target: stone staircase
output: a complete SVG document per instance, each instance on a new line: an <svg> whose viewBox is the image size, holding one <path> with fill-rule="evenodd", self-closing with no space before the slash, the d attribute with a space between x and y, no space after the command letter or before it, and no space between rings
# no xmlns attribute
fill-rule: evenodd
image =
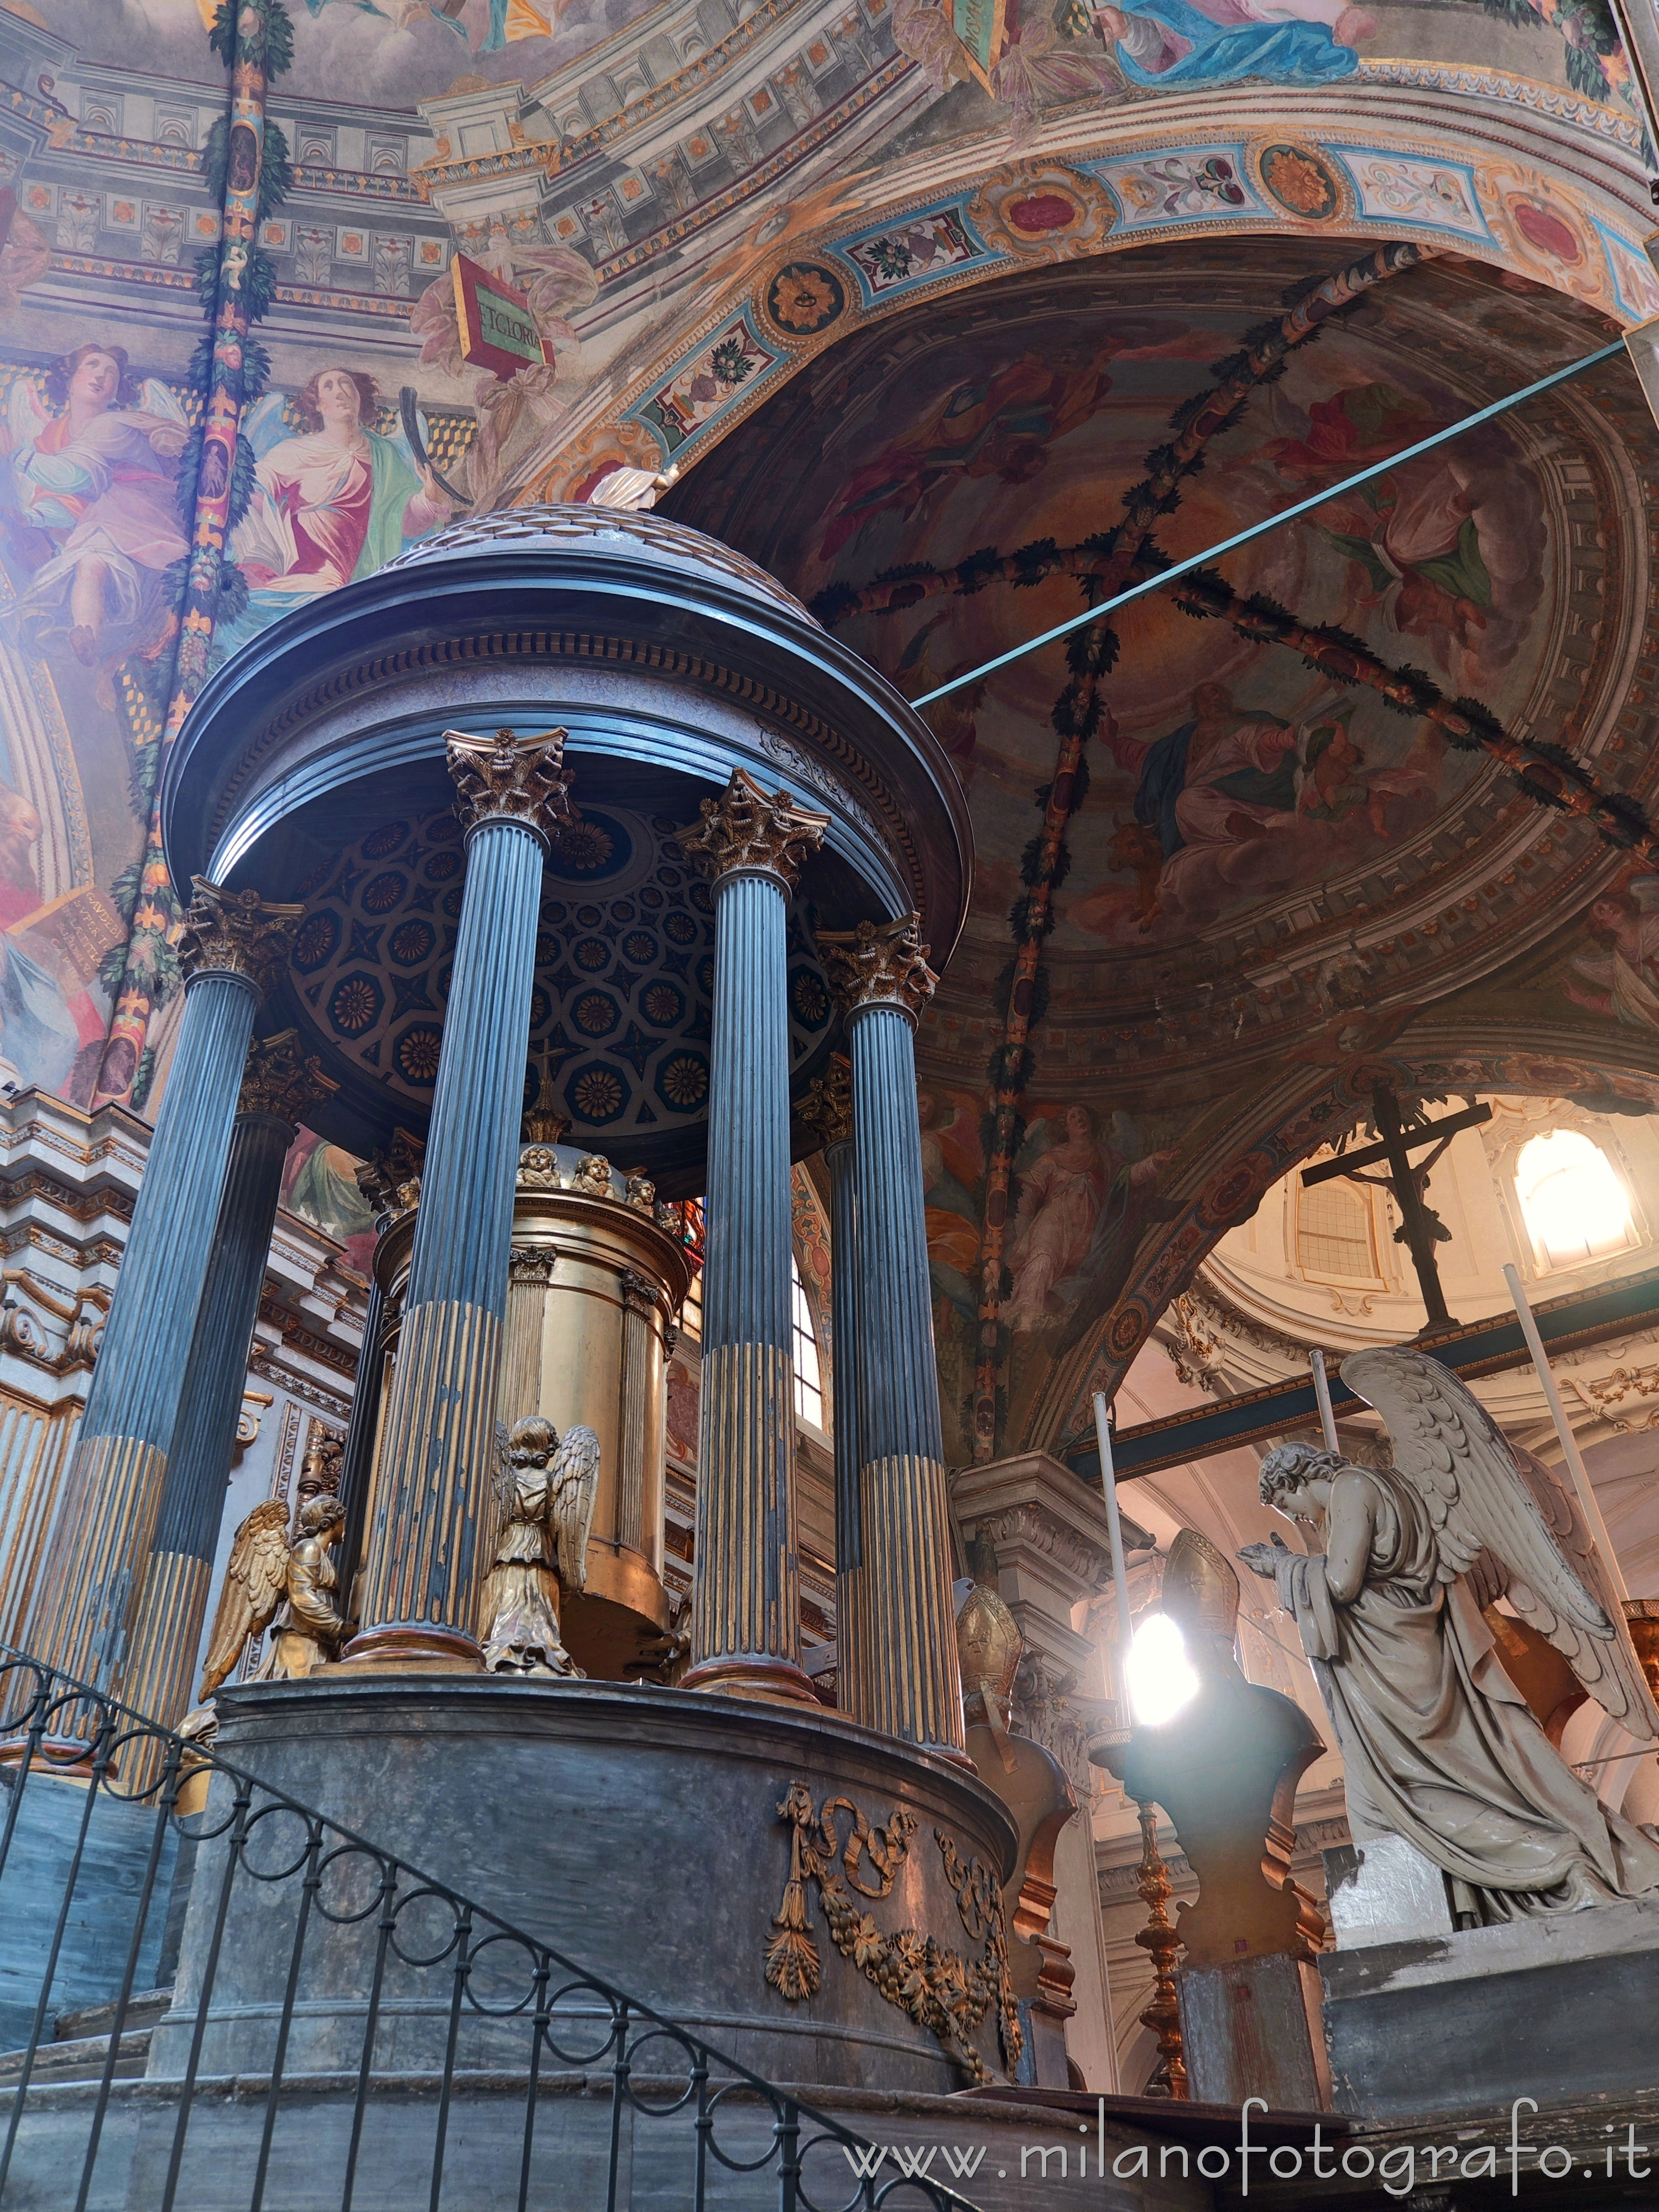
<svg viewBox="0 0 1659 2212"><path fill-rule="evenodd" d="M30 2077L31 2086L100 2080L106 2063L116 2008L112 2002L60 2013L54 2021L52 2039L39 2046ZM127 2006L114 2070L115 2079L140 2078L145 2070L152 2031L170 2008L173 1994L171 1987L134 1993ZM0 2091L16 2084L21 2076L26 2053L21 2050L0 2054Z"/></svg>

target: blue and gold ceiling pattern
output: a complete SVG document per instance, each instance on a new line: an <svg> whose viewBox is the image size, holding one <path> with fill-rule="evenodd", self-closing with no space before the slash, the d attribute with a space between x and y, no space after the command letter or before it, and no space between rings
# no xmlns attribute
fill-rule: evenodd
<svg viewBox="0 0 1659 2212"><path fill-rule="evenodd" d="M707 1109L714 945L713 896L676 840L681 825L665 816L585 805L548 859L539 918L525 1103L562 1109L580 1131L614 1139L702 1121ZM327 871L295 937L291 963L295 983L319 1032L395 1095L421 1108L431 1100L463 895L465 861L459 821L448 808L377 824ZM815 951L797 913L791 912L788 968L792 1066L811 1057L830 1024L831 1000Z"/></svg>

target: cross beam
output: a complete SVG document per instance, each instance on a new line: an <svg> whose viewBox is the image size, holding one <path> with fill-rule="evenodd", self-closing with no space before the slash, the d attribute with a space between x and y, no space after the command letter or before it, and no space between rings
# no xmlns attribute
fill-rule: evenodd
<svg viewBox="0 0 1659 2212"><path fill-rule="evenodd" d="M1304 1375L1113 1431L1113 1463L1120 1482L1282 1437L1318 1420L1311 1379ZM1659 1269L1608 1284L1591 1285L1537 1305L1534 1310L1540 1333L1551 1358L1659 1326ZM1527 1367L1532 1358L1513 1310L1468 1324L1421 1348L1466 1382ZM1079 1438L1078 1449L1065 1454L1066 1462L1082 1479L1098 1485L1100 1463L1093 1443ZM1340 1412L1361 1403L1334 1373L1330 1382L1333 1401Z"/></svg>
<svg viewBox="0 0 1659 2212"><path fill-rule="evenodd" d="M1390 456L1150 576L918 697L911 704L920 709L981 680L1006 666L1212 562L1492 420L1578 374L1627 352L1622 339L1598 349Z"/></svg>
<svg viewBox="0 0 1659 2212"><path fill-rule="evenodd" d="M1353 1170L1378 1164L1389 1157L1386 1143L1378 1142L1301 1172L1304 1188L1351 1174ZM1435 1138L1446 1138L1492 1120L1492 1110L1489 1103L1483 1103L1442 1118L1431 1126ZM1427 1141L1427 1133L1420 1139L1413 1138L1411 1142Z"/></svg>

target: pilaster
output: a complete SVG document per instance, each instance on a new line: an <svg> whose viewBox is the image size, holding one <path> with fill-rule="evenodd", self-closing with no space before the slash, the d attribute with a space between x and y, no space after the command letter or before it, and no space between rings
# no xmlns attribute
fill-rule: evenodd
<svg viewBox="0 0 1659 2212"><path fill-rule="evenodd" d="M1091 2088L1113 2092L1118 2081L1110 1989L1088 1803L1097 1780L1086 1759L1089 1695L1076 1699L1077 1685L1093 1681L1098 1666L1096 1646L1073 1626L1073 1608L1109 1589L1113 1572L1104 1498L1055 1459L1040 1451L962 1468L952 1480L951 1500L963 1530L993 1544L997 1557L999 1589L1019 1626L1028 1652L1016 1690L1016 1723L1059 1759L1073 1784L1082 1810L1060 1832L1054 1852L1054 1930L1072 1953L1077 2011L1066 2027L1067 2047ZM1123 1540L1132 1550L1150 1540L1126 1516Z"/></svg>

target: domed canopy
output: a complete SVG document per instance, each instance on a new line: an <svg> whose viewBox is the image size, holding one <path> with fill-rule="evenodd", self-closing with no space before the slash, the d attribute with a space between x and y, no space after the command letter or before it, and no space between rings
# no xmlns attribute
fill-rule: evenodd
<svg viewBox="0 0 1659 2212"><path fill-rule="evenodd" d="M258 635L210 679L182 729L163 781L162 833L174 882L198 875L307 906L288 975L265 1011L267 1028L295 1027L340 1088L311 1118L320 1131L360 1153L423 1125L432 1095L465 879L465 854L443 757L445 732L563 728L578 817L546 864L526 1100L571 1115L577 1139L653 1173L667 1189L701 1188L714 952L713 900L676 838L737 768L829 816L824 847L805 872L791 918L788 958L793 1082L802 1091L830 1051L835 1019L811 933L918 910L937 966L957 940L968 899L971 847L963 793L939 744L902 697L761 568L712 538L653 515L554 505L460 520L363 580L311 601Z"/></svg>
<svg viewBox="0 0 1659 2212"><path fill-rule="evenodd" d="M734 585L775 605L784 607L817 630L821 625L767 570L705 533L654 514L579 504L543 504L467 517L422 540L386 566L393 569L510 550L555 554L577 549L602 552L610 560L648 562Z"/></svg>

